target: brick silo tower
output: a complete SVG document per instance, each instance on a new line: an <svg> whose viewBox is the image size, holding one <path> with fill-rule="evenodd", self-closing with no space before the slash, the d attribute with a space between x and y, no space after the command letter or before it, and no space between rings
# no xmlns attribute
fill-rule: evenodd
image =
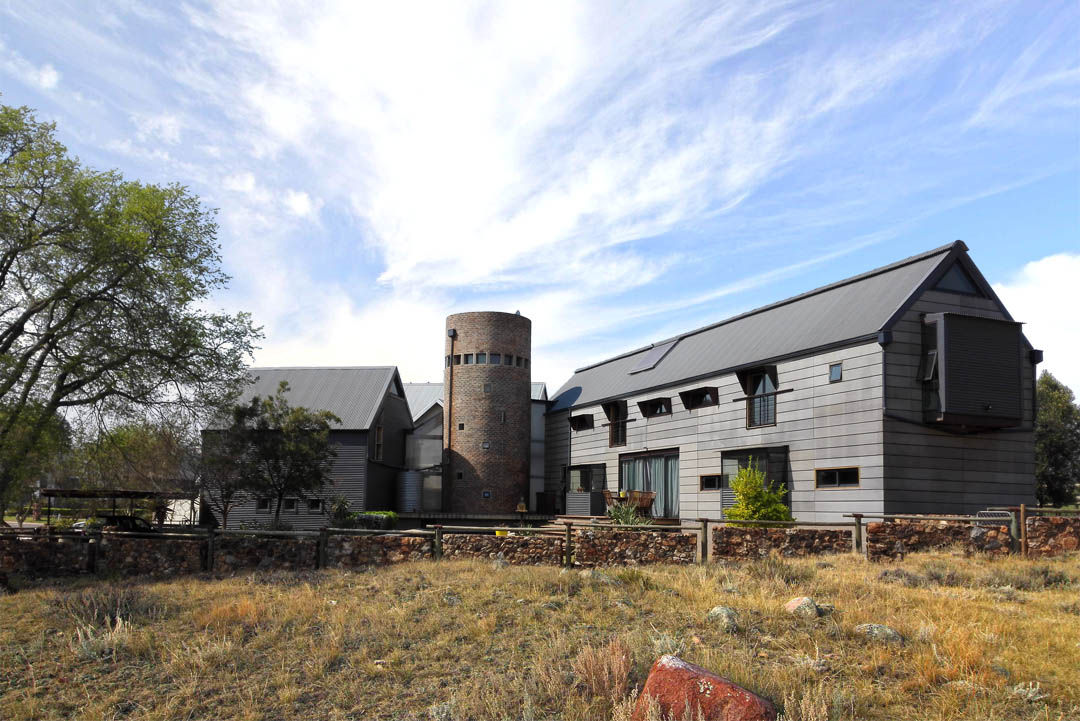
<svg viewBox="0 0 1080 721"><path fill-rule="evenodd" d="M444 371L444 432L443 511L459 513L513 513L521 501L527 502L529 487L531 380L531 321L519 314L496 312L469 312L449 316L446 321L446 355Z"/></svg>

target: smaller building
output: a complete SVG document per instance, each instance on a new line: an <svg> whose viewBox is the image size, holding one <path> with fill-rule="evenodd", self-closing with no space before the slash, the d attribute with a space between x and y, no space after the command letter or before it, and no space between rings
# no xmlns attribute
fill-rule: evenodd
<svg viewBox="0 0 1080 721"><path fill-rule="evenodd" d="M307 498L285 498L280 519L296 530L325 528L329 522L330 502L337 496L346 497L353 511L395 510L397 477L406 467L406 439L413 430L413 418L397 368L393 366L369 367L296 367L250 368L252 382L239 402L248 402L254 396L273 396L283 380L290 386L286 397L290 406L329 411L341 420L329 433L336 452L330 473L331 481L318 495ZM229 518L230 527L270 524L275 510L270 498L255 498L231 511Z"/></svg>

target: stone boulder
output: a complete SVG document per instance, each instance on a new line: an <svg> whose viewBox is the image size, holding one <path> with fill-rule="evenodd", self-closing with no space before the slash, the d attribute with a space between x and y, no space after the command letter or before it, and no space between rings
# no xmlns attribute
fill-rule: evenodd
<svg viewBox="0 0 1080 721"><path fill-rule="evenodd" d="M902 635L894 629L886 625L880 624L862 624L855 627L855 631L863 635L872 640L888 643L902 643L903 639Z"/></svg>
<svg viewBox="0 0 1080 721"><path fill-rule="evenodd" d="M725 606L715 606L707 613L706 620L709 622L720 627L725 633L735 633L738 629L738 613L732 608Z"/></svg>
<svg viewBox="0 0 1080 721"><path fill-rule="evenodd" d="M673 655L664 655L654 663L631 717L632 721L645 721L650 705L656 703L663 719L695 718L704 721L776 721L779 712L770 701L701 667L684 661Z"/></svg>
<svg viewBox="0 0 1080 721"><path fill-rule="evenodd" d="M801 618L814 619L823 616L829 615L834 611L834 607L829 604L819 604L809 597L798 597L792 599L786 603L784 608L788 613Z"/></svg>

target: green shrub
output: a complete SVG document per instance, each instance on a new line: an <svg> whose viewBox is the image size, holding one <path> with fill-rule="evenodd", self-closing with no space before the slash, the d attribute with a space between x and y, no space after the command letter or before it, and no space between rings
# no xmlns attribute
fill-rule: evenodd
<svg viewBox="0 0 1080 721"><path fill-rule="evenodd" d="M619 503L612 506L607 509L607 515L615 523L621 525L651 525L653 521L652 517L640 516L636 505L628 503Z"/></svg>
<svg viewBox="0 0 1080 721"><path fill-rule="evenodd" d="M731 488L735 497L734 506L724 510L725 518L739 520L789 521L793 518L783 499L788 490L772 482L767 483L765 475L755 464L751 456L749 465L741 469L731 481Z"/></svg>

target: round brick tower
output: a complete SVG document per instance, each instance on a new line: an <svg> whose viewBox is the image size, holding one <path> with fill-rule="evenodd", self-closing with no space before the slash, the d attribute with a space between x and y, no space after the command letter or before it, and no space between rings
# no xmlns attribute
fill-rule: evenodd
<svg viewBox="0 0 1080 721"><path fill-rule="evenodd" d="M520 315L498 312L469 312L449 316L446 321L446 346L444 373L444 437L443 509L450 513L513 513L521 501L527 501L529 486L531 379L531 320Z"/></svg>

